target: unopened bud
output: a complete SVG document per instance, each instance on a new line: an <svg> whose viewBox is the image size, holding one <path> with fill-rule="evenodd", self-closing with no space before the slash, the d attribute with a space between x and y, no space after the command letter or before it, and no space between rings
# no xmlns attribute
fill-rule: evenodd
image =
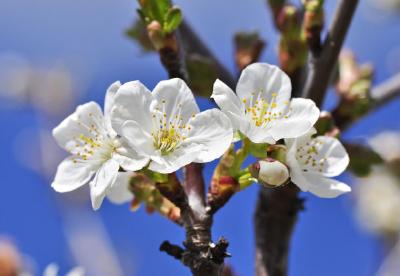
<svg viewBox="0 0 400 276"><path fill-rule="evenodd" d="M164 47L164 37L161 24L157 21L154 20L147 25L147 30L149 38L153 45L156 50L159 50Z"/></svg>
<svg viewBox="0 0 400 276"><path fill-rule="evenodd" d="M289 171L287 166L281 162L271 158L267 158L254 163L250 168L250 172L253 177L257 178L259 182L266 187L270 187L271 188L280 186L286 183L289 179Z"/></svg>

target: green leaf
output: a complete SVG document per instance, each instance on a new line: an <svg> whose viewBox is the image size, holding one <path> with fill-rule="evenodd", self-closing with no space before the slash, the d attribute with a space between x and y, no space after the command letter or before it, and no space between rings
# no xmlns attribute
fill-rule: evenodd
<svg viewBox="0 0 400 276"><path fill-rule="evenodd" d="M163 23L166 15L168 11L171 6L171 4L170 0L140 0L138 1L141 7L141 13L145 15L146 20L146 24L154 20L159 21L157 22Z"/></svg>
<svg viewBox="0 0 400 276"><path fill-rule="evenodd" d="M167 174L163 174L149 170L150 169L146 169L145 168L144 173L155 182L158 183L164 183L168 181L168 176Z"/></svg>
<svg viewBox="0 0 400 276"><path fill-rule="evenodd" d="M250 154L257 158L266 158L268 155L267 151L269 144L263 143L251 143L250 146Z"/></svg>
<svg viewBox="0 0 400 276"><path fill-rule="evenodd" d="M149 38L146 27L145 22L139 19L137 19L130 28L126 30L125 34L130 38L138 43L142 48L143 52L147 53L150 52L155 51L155 48L154 48L152 43Z"/></svg>
<svg viewBox="0 0 400 276"><path fill-rule="evenodd" d="M182 21L182 15L181 10L177 7L173 6L175 7L170 8L167 13L165 17L165 22L164 20L163 28L165 33L170 33L174 31L180 24Z"/></svg>
<svg viewBox="0 0 400 276"><path fill-rule="evenodd" d="M136 10L140 18L143 22L146 22L146 17L147 17L143 10L142 9L138 9Z"/></svg>

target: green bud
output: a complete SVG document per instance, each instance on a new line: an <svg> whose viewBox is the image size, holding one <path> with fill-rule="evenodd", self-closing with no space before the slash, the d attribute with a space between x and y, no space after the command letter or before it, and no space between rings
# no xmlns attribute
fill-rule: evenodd
<svg viewBox="0 0 400 276"><path fill-rule="evenodd" d="M163 32L161 25L158 21L152 21L151 23L147 25L147 29L149 38L153 45L156 50L159 50L165 46L165 40Z"/></svg>
<svg viewBox="0 0 400 276"><path fill-rule="evenodd" d="M168 34L173 32L180 24L182 21L182 15L181 11L178 7L174 6L175 7L170 8L167 13L165 17L165 20L163 26L163 31Z"/></svg>

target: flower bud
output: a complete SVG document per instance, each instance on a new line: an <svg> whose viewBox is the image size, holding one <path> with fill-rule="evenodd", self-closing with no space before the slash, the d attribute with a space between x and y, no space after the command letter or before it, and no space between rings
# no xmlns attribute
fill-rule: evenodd
<svg viewBox="0 0 400 276"><path fill-rule="evenodd" d="M271 158L266 158L259 161L250 166L250 172L253 177L257 178L258 182L265 186L271 188L280 186L286 183L289 179L289 171L287 166L281 162Z"/></svg>
<svg viewBox="0 0 400 276"><path fill-rule="evenodd" d="M159 50L164 47L165 42L164 41L165 39L163 33L161 24L157 21L153 20L150 24L147 25L147 30L149 38L153 45L156 50Z"/></svg>

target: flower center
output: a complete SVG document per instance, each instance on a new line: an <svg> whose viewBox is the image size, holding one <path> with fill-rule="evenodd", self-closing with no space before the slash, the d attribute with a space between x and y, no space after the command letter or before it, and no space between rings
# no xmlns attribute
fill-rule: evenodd
<svg viewBox="0 0 400 276"><path fill-rule="evenodd" d="M326 161L327 158L322 156L320 150L323 144L323 142L316 139L312 139L298 148L297 147L296 158L303 167L303 171L314 171L323 172Z"/></svg>
<svg viewBox="0 0 400 276"><path fill-rule="evenodd" d="M250 117L257 127L265 127L273 121L283 116L281 111L276 111L278 104L276 100L277 93L273 93L270 101L262 97L263 90L260 90L256 99L253 92L249 102L247 99L243 99L243 103L245 104L245 109L246 115Z"/></svg>
<svg viewBox="0 0 400 276"><path fill-rule="evenodd" d="M78 124L85 130L79 136L74 139L75 143L74 147L70 151L71 154L74 155L73 161L74 163L81 162L99 162L101 163L111 158L113 153L119 147L119 143L115 138L111 138L108 134L106 130L102 125L102 121L101 118L95 118L91 112L88 116L95 122L89 126L80 118L78 118Z"/></svg>
<svg viewBox="0 0 400 276"><path fill-rule="evenodd" d="M156 106L152 116L153 120L153 127L154 131L152 132L153 140L154 147L160 151L162 155L166 155L172 152L180 145L182 141L186 139L185 133L191 129L190 125L185 124L184 119L181 115L182 104L178 104L171 112L171 114L166 114L166 102L164 99L161 106ZM192 115L193 117L196 115Z"/></svg>
<svg viewBox="0 0 400 276"><path fill-rule="evenodd" d="M182 140L183 137L174 129L176 128L172 128L168 129L161 129L156 133L153 135L154 141L154 146L158 149L160 150L162 155L165 155L173 151L179 144Z"/></svg>

